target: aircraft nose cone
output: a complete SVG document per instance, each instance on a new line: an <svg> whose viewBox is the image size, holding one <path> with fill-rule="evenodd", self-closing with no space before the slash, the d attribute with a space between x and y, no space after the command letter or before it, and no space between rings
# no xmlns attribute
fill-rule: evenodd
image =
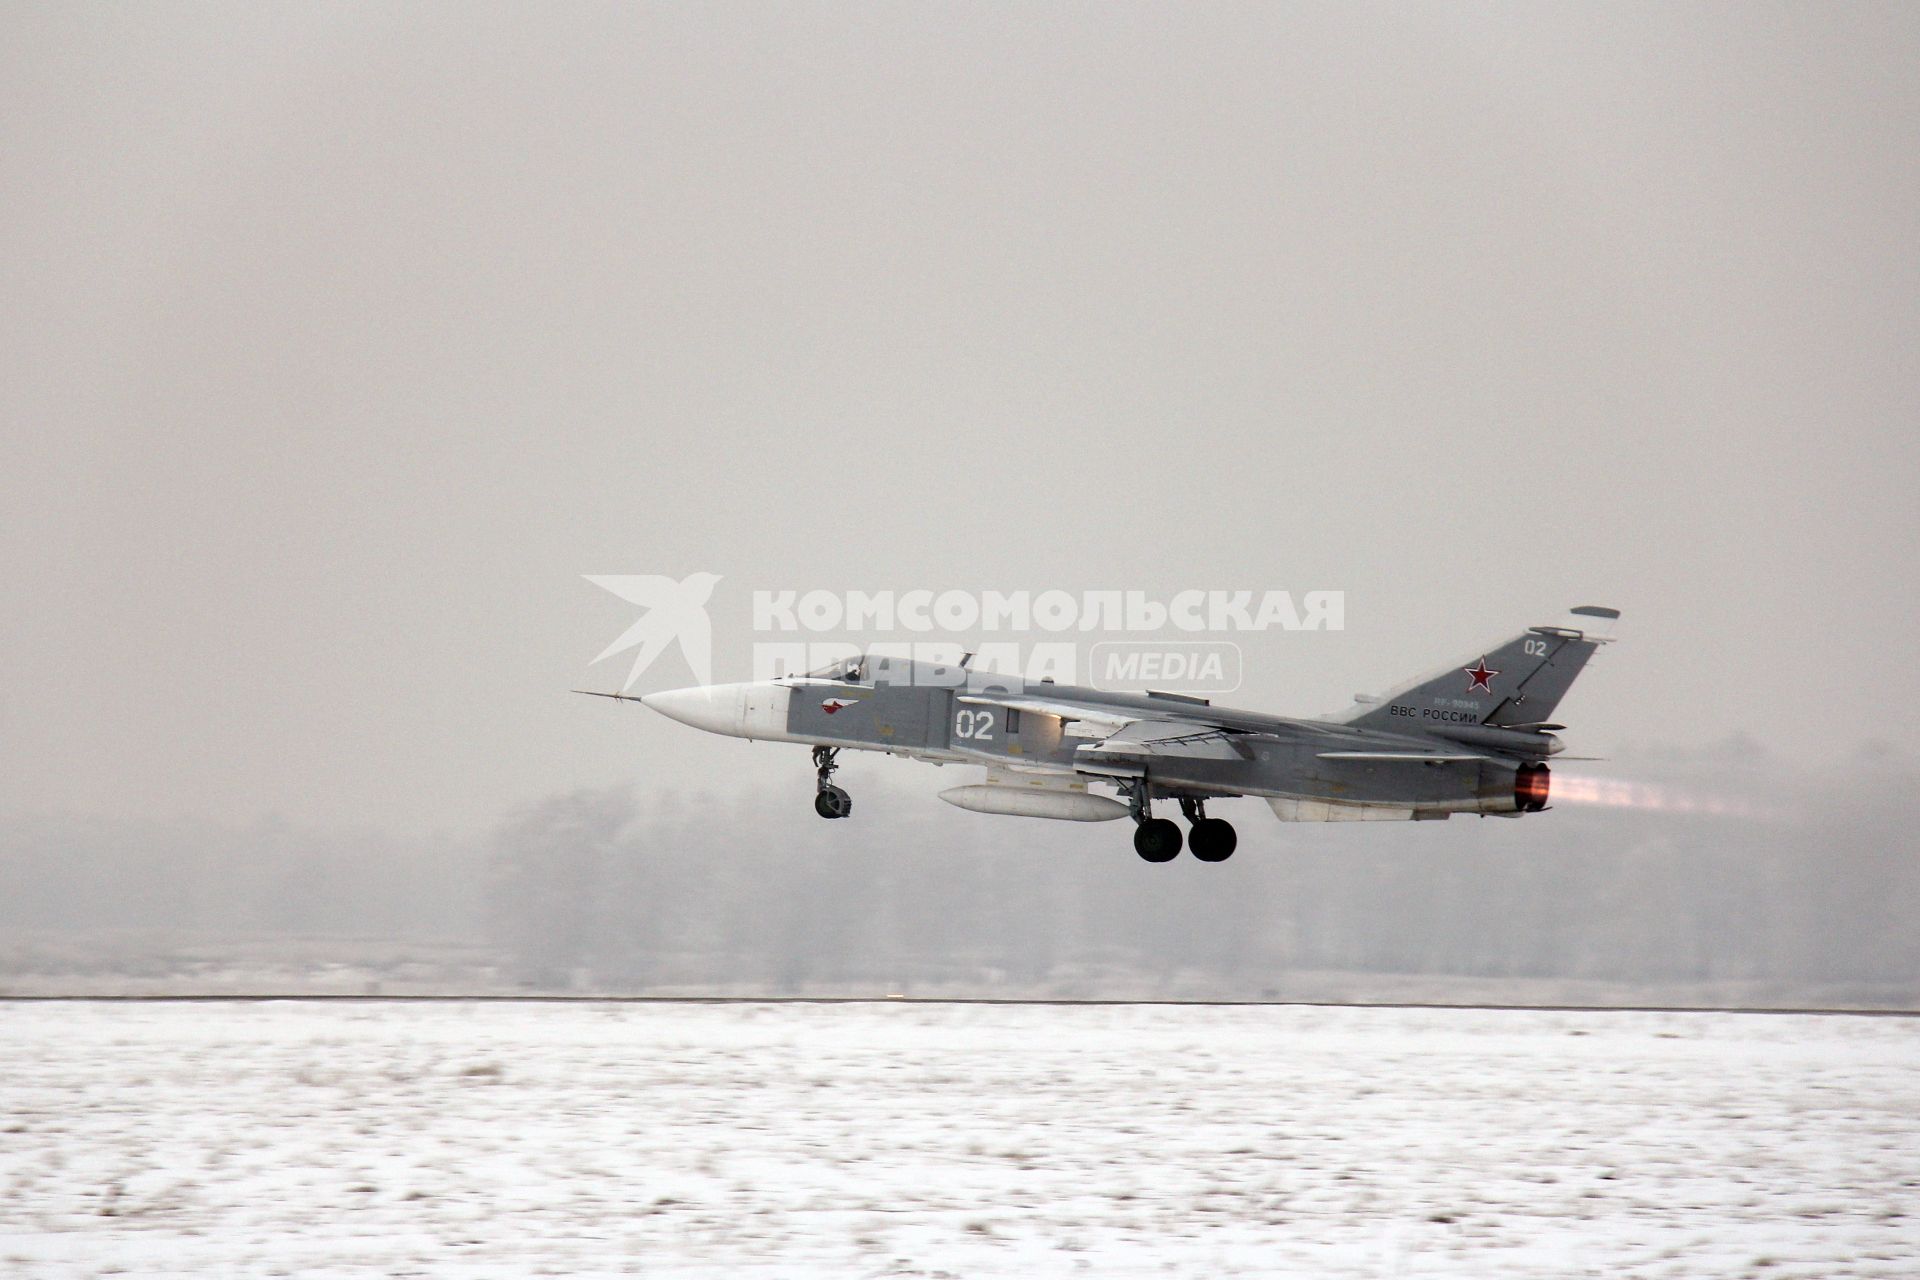
<svg viewBox="0 0 1920 1280"><path fill-rule="evenodd" d="M720 685L716 686L697 686L643 695L641 699L644 705L679 722L710 732L729 735L738 733L743 706L739 686Z"/></svg>

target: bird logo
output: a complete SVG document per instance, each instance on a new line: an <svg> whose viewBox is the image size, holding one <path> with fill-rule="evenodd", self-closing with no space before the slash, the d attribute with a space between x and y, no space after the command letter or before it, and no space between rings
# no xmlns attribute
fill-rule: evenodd
<svg viewBox="0 0 1920 1280"><path fill-rule="evenodd" d="M638 651L621 690L627 691L669 645L676 642L698 685L710 684L711 625L705 608L721 575L697 571L678 581L663 575L582 575L589 581L643 609L642 616L592 661L596 663L637 646Z"/></svg>

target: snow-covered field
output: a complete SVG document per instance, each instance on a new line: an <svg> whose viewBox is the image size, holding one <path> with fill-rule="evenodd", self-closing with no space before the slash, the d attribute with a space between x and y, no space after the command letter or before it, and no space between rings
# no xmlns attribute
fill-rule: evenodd
<svg viewBox="0 0 1920 1280"><path fill-rule="evenodd" d="M1896 1018L1282 1008L881 1005L245 1004L0 1004L0 1276L533 1275L978 1276L1113 1275L1913 1277L1920 1274L1920 1021Z"/></svg>

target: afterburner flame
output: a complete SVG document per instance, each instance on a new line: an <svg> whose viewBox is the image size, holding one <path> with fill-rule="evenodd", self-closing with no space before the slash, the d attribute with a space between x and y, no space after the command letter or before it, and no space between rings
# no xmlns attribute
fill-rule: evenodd
<svg viewBox="0 0 1920 1280"><path fill-rule="evenodd" d="M1552 786L1553 803L1632 809L1655 812L1704 814L1748 817L1763 816L1756 807L1744 801L1726 797L1683 792L1668 786L1634 780L1568 776L1556 772Z"/></svg>

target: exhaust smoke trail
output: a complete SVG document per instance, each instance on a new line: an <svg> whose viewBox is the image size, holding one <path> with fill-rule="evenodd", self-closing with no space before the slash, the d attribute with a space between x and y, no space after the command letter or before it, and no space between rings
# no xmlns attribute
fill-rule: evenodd
<svg viewBox="0 0 1920 1280"><path fill-rule="evenodd" d="M1670 786L1636 780L1572 777L1556 774L1552 782L1553 803L1629 809L1652 812L1758 818L1770 817L1772 812L1742 799L1680 791Z"/></svg>

